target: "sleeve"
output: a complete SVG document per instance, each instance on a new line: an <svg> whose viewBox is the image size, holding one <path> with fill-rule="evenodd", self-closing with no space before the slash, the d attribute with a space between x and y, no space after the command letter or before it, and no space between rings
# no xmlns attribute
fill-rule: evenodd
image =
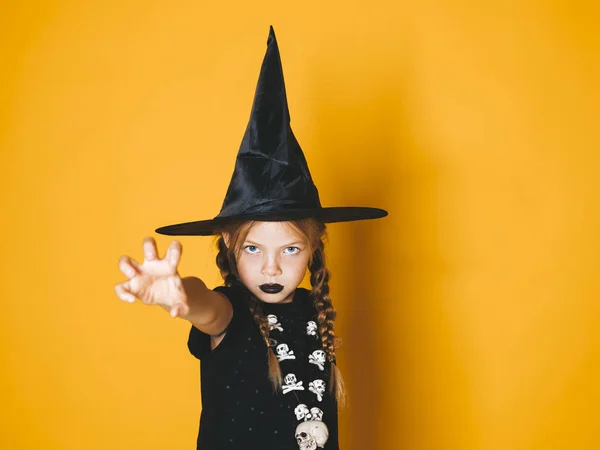
<svg viewBox="0 0 600 450"><path fill-rule="evenodd" d="M190 352L193 356L200 360L204 359L212 353L211 346L211 339L209 335L199 330L193 325L191 325L187 344ZM243 305L239 295L236 295L235 289L227 286L220 286L213 289L213 291L223 293L231 303L233 308L233 316L226 330L227 333L223 341L231 339L230 335L232 330L240 321L244 311ZM222 341L217 348L221 347Z"/></svg>

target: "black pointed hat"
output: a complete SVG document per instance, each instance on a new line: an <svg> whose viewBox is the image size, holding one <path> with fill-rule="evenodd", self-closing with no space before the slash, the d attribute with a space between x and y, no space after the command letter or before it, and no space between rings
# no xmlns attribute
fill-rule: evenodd
<svg viewBox="0 0 600 450"><path fill-rule="evenodd" d="M214 219L183 223L157 228L156 233L167 235L209 235L217 233L219 228L233 221L247 220L268 221L283 221L314 217L326 223L380 218L388 215L385 210L367 207L321 207L317 189L312 180L305 157L291 129L281 61L274 30L271 26L267 42L267 49L261 69L250 119L240 147L231 181L220 212Z"/></svg>

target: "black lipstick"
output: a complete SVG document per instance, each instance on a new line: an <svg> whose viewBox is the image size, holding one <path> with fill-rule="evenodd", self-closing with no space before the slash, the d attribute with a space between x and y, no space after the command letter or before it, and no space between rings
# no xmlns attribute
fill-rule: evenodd
<svg viewBox="0 0 600 450"><path fill-rule="evenodd" d="M259 286L260 289L264 292L270 294L276 294L282 291L284 287L282 285L278 284L264 284Z"/></svg>

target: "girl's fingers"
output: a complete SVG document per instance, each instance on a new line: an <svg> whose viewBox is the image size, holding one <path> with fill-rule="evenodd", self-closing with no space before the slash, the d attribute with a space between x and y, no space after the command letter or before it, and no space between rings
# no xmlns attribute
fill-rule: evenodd
<svg viewBox="0 0 600 450"><path fill-rule="evenodd" d="M133 266L137 273L138 274L142 274L143 270L140 264L132 258L129 258L128 262Z"/></svg>
<svg viewBox="0 0 600 450"><path fill-rule="evenodd" d="M157 259L158 257L157 251L156 244L155 240L151 237L146 237L143 241L144 257L146 261L152 261Z"/></svg>
<svg viewBox="0 0 600 450"><path fill-rule="evenodd" d="M174 318L180 316L185 316L190 313L189 312L189 307L186 305L182 303L178 303L173 306L170 311L170 315Z"/></svg>
<svg viewBox="0 0 600 450"><path fill-rule="evenodd" d="M132 303L136 302L135 301L135 296L129 292L127 291L128 282L124 282L126 283L122 283L115 286L115 292L119 298L120 299L127 302Z"/></svg>
<svg viewBox="0 0 600 450"><path fill-rule="evenodd" d="M167 251L165 258L172 267L176 267L179 263L181 257L182 249L181 243L177 241L173 241L170 245Z"/></svg>
<svg viewBox="0 0 600 450"><path fill-rule="evenodd" d="M119 260L119 267L122 273L130 279L140 273L139 269L139 265L132 260L126 256L122 256Z"/></svg>

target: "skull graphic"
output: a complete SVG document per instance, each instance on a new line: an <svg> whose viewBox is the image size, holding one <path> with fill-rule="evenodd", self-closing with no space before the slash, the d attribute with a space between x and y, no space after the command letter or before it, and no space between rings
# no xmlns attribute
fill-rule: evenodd
<svg viewBox="0 0 600 450"><path fill-rule="evenodd" d="M319 362L322 363L324 363L326 359L326 355L325 351L321 350L315 350L312 354L315 359Z"/></svg>
<svg viewBox="0 0 600 450"><path fill-rule="evenodd" d="M325 351L321 350L316 350L310 355L309 356L309 362L319 367L320 370L324 370L324 366L326 359L326 355Z"/></svg>
<svg viewBox="0 0 600 450"><path fill-rule="evenodd" d="M310 435L307 431L298 431L297 429L295 436L300 450L317 450L317 444L315 438Z"/></svg>
<svg viewBox="0 0 600 450"><path fill-rule="evenodd" d="M312 407L310 410L310 415L312 420L322 420L323 418L323 412L320 408L316 407Z"/></svg>
<svg viewBox="0 0 600 450"><path fill-rule="evenodd" d="M317 447L323 448L327 441L329 436L328 428L323 421L307 421L299 424L296 429L295 436L300 450L316 450Z"/></svg>
<svg viewBox="0 0 600 450"><path fill-rule="evenodd" d="M301 391L305 390L304 386L302 381L298 381L294 373L289 373L284 379L285 383L282 387L282 393L286 394L292 391L297 391L295 390Z"/></svg>
<svg viewBox="0 0 600 450"><path fill-rule="evenodd" d="M310 417L310 413L308 407L304 404L300 404L295 408L294 412L296 416L297 420L308 420Z"/></svg>
<svg viewBox="0 0 600 450"><path fill-rule="evenodd" d="M269 314L267 317L270 329L271 330L278 329L276 330L283 331L283 329L278 321L278 320L277 316L273 314Z"/></svg>
<svg viewBox="0 0 600 450"><path fill-rule="evenodd" d="M281 343L283 344L279 344L276 348L276 351L277 355L281 356L285 356L288 355L289 349L288 345L284 343Z"/></svg>
<svg viewBox="0 0 600 450"><path fill-rule="evenodd" d="M309 390L315 394L316 394L318 401L322 401L322 397L326 389L325 381L318 379L315 380L309 383Z"/></svg>
<svg viewBox="0 0 600 450"><path fill-rule="evenodd" d="M283 343L276 345L277 360L281 361L291 359L296 359L294 352L290 350L287 344Z"/></svg>
<svg viewBox="0 0 600 450"><path fill-rule="evenodd" d="M307 324L306 333L307 335L316 336L317 334L317 325L315 321L308 321Z"/></svg>

